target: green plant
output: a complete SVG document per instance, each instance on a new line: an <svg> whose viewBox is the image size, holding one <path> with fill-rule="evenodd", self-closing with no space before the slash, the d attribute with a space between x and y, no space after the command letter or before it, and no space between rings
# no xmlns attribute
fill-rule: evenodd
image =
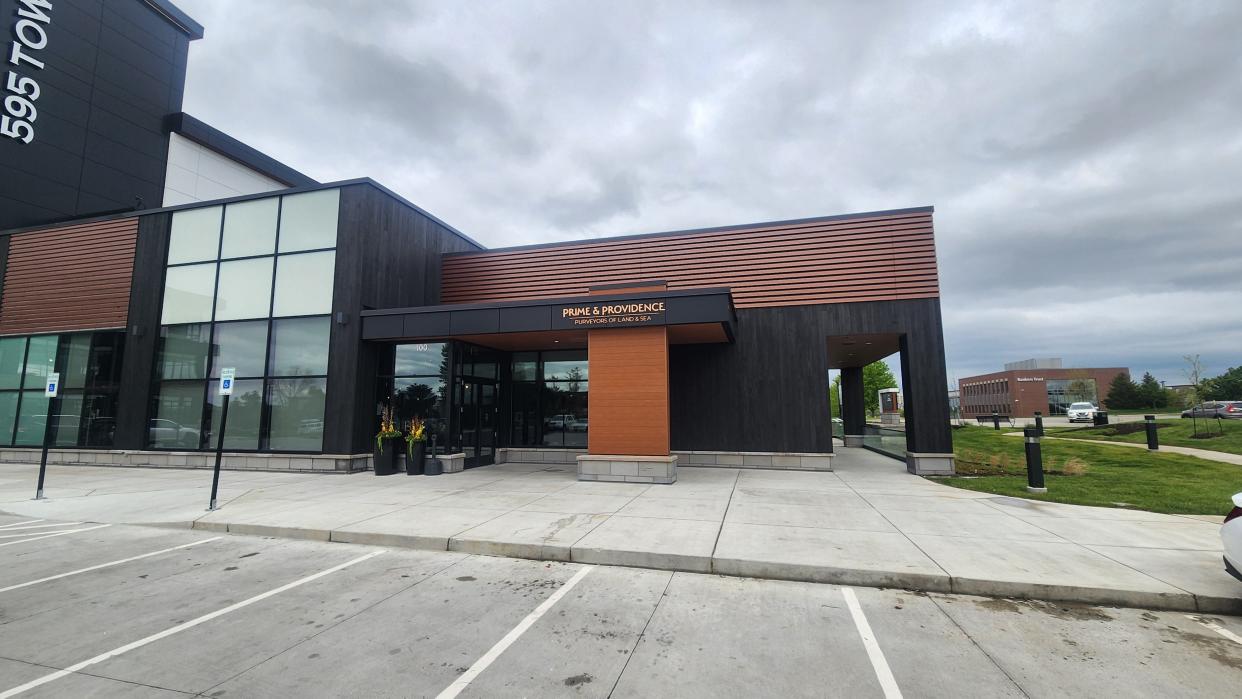
<svg viewBox="0 0 1242 699"><path fill-rule="evenodd" d="M382 454L384 450L383 444L384 440L401 437L401 433L397 428L394 415L394 407L390 405L383 408L381 414L381 423L379 431L376 436L376 443L378 453Z"/></svg>
<svg viewBox="0 0 1242 699"><path fill-rule="evenodd" d="M409 458L413 459L416 445L425 441L425 422L422 418L416 417L408 421L405 437L407 454Z"/></svg>

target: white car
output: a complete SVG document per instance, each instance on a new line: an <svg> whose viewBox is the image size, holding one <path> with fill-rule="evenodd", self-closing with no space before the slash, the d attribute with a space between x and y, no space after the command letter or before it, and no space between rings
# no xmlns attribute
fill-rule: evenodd
<svg viewBox="0 0 1242 699"><path fill-rule="evenodd" d="M1242 538L1242 492L1231 497L1234 507L1225 520L1221 529L1221 535L1224 551L1224 562L1227 571L1242 582Z"/></svg>
<svg viewBox="0 0 1242 699"><path fill-rule="evenodd" d="M1067 415L1069 422L1093 422L1096 413L1098 409L1094 404L1087 402L1078 402L1071 404L1067 410Z"/></svg>

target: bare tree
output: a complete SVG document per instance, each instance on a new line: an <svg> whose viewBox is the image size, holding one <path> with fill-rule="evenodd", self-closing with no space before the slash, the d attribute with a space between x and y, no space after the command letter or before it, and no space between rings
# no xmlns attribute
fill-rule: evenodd
<svg viewBox="0 0 1242 699"><path fill-rule="evenodd" d="M1201 402L1201 389L1203 369L1199 354L1193 355L1184 355L1183 359L1186 363L1184 374L1189 382L1192 401L1190 410L1194 434L1198 435L1196 412Z"/></svg>

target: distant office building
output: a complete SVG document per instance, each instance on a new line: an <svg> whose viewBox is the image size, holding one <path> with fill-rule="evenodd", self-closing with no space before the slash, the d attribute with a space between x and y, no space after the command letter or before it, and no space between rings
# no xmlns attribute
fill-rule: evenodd
<svg viewBox="0 0 1242 699"><path fill-rule="evenodd" d="M1042 369L1062 369L1062 358L1033 358L1014 362L1009 362L1004 364L1005 371Z"/></svg>
<svg viewBox="0 0 1242 699"><path fill-rule="evenodd" d="M1118 374L1130 375L1128 368L1062 368L1060 359L1042 359L1006 364L1006 371L963 378L959 382L959 396L961 415L966 418L996 413L1017 417L1031 417L1036 410L1046 415L1064 415L1069 405L1075 402L1088 402L1103 407L1111 383ZM1031 362L1054 362L1059 366L1047 368L1008 368Z"/></svg>

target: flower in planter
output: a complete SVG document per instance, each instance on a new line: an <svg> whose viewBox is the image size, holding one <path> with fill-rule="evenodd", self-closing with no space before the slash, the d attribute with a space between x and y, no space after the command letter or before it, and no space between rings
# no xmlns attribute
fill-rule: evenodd
<svg viewBox="0 0 1242 699"><path fill-rule="evenodd" d="M425 422L422 418L416 417L408 421L405 437L407 445L407 455L413 459L414 450L418 444L425 441Z"/></svg>
<svg viewBox="0 0 1242 699"><path fill-rule="evenodd" d="M381 413L381 424L380 429L376 436L376 443L378 453L382 454L384 450L383 445L384 440L400 438L402 435L395 422L395 411L392 405L385 406Z"/></svg>

